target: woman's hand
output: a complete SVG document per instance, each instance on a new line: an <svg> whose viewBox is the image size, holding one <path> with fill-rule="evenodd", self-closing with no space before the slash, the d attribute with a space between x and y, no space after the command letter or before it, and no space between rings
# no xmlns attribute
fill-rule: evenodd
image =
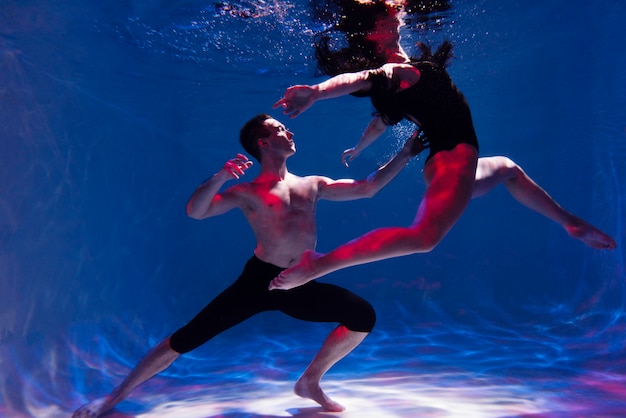
<svg viewBox="0 0 626 418"><path fill-rule="evenodd" d="M283 97L273 105L274 109L279 107L283 107L283 113L291 118L294 118L305 111L314 104L318 97L318 91L317 86L301 85L297 85L288 88L285 92Z"/></svg>

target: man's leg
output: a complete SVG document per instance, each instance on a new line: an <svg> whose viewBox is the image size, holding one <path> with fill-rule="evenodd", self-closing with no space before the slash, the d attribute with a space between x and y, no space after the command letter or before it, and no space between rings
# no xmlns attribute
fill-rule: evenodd
<svg viewBox="0 0 626 418"><path fill-rule="evenodd" d="M312 322L332 322L340 324L328 335L321 348L297 382L294 389L295 393L302 397L310 399L318 403L326 410L335 412L344 411L343 406L327 397L320 387L320 380L330 368L354 349L372 330L376 321L376 314L372 305L361 297L341 287L332 284L313 281L301 287L285 292L269 292L281 311L295 318Z"/></svg>
<svg viewBox="0 0 626 418"><path fill-rule="evenodd" d="M326 410L335 412L339 412L345 409L343 406L327 397L320 387L320 381L323 375L336 363L343 358L362 342L369 333L363 332L350 331L344 325L339 325L330 333L317 354L297 382L294 389L296 394L302 397L311 399L317 402Z"/></svg>
<svg viewBox="0 0 626 418"><path fill-rule="evenodd" d="M119 386L118 386L107 396L93 401L80 407L72 416L74 418L82 418L86 417L93 418L98 417L115 407L119 402L125 399L131 391L139 385L168 367L181 355L170 347L169 336L151 349L124 380Z"/></svg>
<svg viewBox="0 0 626 418"><path fill-rule="evenodd" d="M87 417L91 418L100 416L126 398L133 389L153 376L164 370L182 354L191 351L203 344L222 332L244 321L250 317L264 310L260 303L260 298L255 289L257 288L267 294L266 285L257 283L258 271L262 270L266 265L272 267L265 273L268 281L282 269L269 265L253 257L246 264L244 270L237 281L223 291L199 312L194 318L181 328L152 348L120 385L113 390L110 395L96 400L81 407L74 413L73 418Z"/></svg>

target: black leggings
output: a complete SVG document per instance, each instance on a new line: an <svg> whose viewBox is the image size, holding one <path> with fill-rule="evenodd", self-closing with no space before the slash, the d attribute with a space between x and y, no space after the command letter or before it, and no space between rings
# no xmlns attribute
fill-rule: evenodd
<svg viewBox="0 0 626 418"><path fill-rule="evenodd" d="M191 351L222 332L242 322L260 312L277 310L297 319L314 322L337 322L352 331L370 332L375 324L376 316L373 307L364 299L343 288L335 285L311 281L304 285L290 290L268 290L269 282L284 269L265 262L254 256L246 264L244 270L237 281L223 291L188 323L173 334L170 339L170 345L173 350L181 354Z"/></svg>

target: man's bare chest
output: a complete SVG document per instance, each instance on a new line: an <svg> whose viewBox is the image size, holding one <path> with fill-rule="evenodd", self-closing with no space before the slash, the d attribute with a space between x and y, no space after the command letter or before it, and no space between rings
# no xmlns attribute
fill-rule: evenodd
<svg viewBox="0 0 626 418"><path fill-rule="evenodd" d="M314 206L315 199L315 195L312 189L303 185L299 187L290 187L282 184L278 184L262 193L258 196L260 201L266 210L287 213L291 212L312 211Z"/></svg>

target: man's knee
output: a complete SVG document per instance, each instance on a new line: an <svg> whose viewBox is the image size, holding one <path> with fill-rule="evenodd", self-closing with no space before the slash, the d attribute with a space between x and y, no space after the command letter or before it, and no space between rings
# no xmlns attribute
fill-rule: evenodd
<svg viewBox="0 0 626 418"><path fill-rule="evenodd" d="M371 305L369 305L367 311L366 309L363 315L363 321L362 328L365 330L362 332L371 332L375 325L376 321L376 313L374 309Z"/></svg>
<svg viewBox="0 0 626 418"><path fill-rule="evenodd" d="M169 338L169 346L171 349L179 354L185 354L195 349L210 339L198 330L192 328L189 324L174 332Z"/></svg>
<svg viewBox="0 0 626 418"><path fill-rule="evenodd" d="M360 332L364 332L368 333L371 332L375 325L376 321L376 314L374 308L368 303L360 307L358 311L353 311L354 315L350 320L343 324L345 327L351 331Z"/></svg>

